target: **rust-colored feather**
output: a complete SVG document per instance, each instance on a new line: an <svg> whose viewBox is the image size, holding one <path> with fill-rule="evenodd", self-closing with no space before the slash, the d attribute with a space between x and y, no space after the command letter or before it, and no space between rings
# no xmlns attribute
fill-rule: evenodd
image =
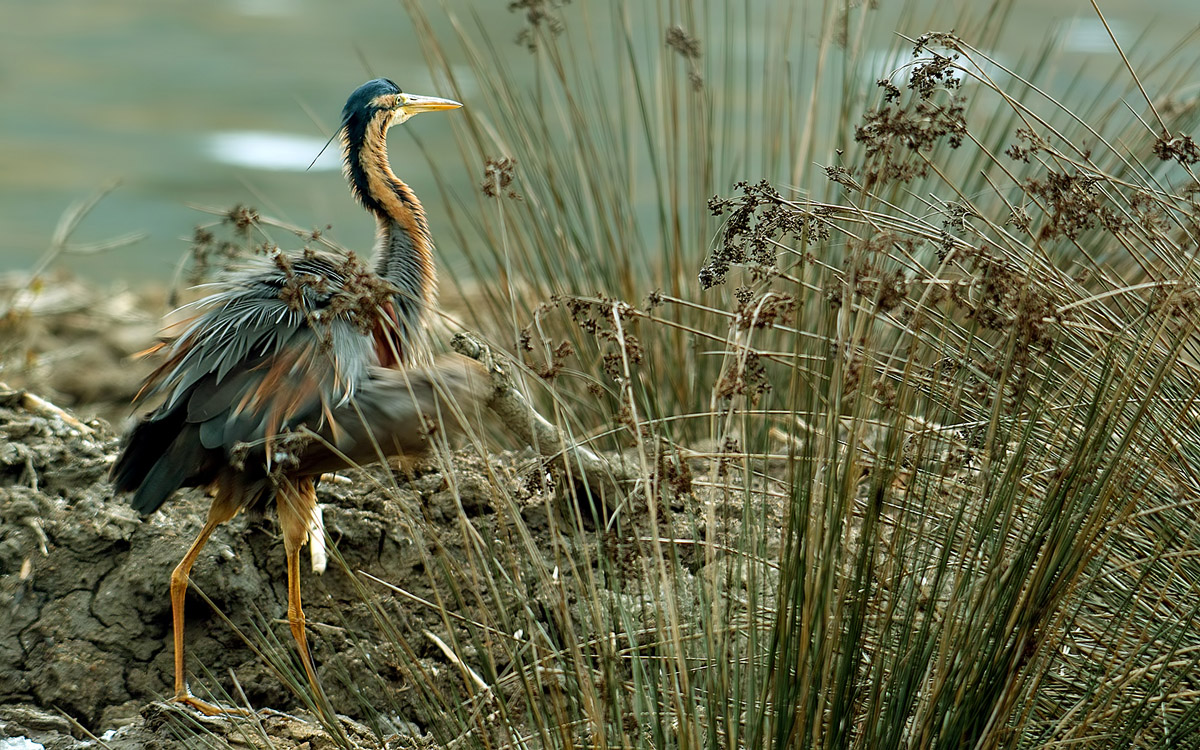
<svg viewBox="0 0 1200 750"><path fill-rule="evenodd" d="M404 351L399 333L399 323L394 305L389 300L381 306L380 314L372 331L372 336L375 346L375 353L378 360L379 366L391 369L404 365Z"/></svg>

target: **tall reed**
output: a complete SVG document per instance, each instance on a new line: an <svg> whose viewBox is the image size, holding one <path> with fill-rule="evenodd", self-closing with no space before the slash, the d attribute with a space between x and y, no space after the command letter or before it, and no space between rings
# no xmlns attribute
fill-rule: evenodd
<svg viewBox="0 0 1200 750"><path fill-rule="evenodd" d="M481 177L481 190L451 197L450 236L471 261L464 319L513 355L546 412L573 437L623 454L640 469L636 482L604 496L537 462L489 475L493 517L458 519L458 535L424 525L434 550L427 566L442 622L440 672L412 634L379 614L414 694L396 706L452 747L1171 747L1200 745L1197 529L1197 275L1196 104L1186 84L1195 59L1129 66L1116 47L1104 96L1055 98L1046 85L1059 63L1052 47L1011 64L990 53L1006 25L1010 3L924 26L915 2L884 21L871 3L521 2L533 84L517 84L506 40L449 13L453 36L440 37L424 3L404 0L442 93L468 102L456 125L462 168ZM902 38L881 55L876 24L960 30Z"/></svg>

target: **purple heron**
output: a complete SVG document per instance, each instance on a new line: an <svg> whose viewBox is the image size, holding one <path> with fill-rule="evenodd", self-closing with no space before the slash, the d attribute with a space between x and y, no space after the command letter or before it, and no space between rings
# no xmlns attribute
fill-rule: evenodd
<svg viewBox="0 0 1200 750"><path fill-rule="evenodd" d="M413 192L389 167L386 138L389 128L417 114L461 107L456 101L408 94L387 79L374 79L354 90L344 107L339 131L346 175L353 195L377 220L378 232L374 271L349 257L309 252L290 257L279 253L225 276L217 290L186 309L187 315L154 350L164 359L146 381L138 398L161 397L162 403L133 427L112 470L116 490L132 493L131 506L144 515L154 512L180 487L204 487L213 498L205 525L171 576L174 653L174 700L210 714L227 711L190 695L186 680L184 652L184 601L191 568L215 528L242 510L275 503L287 557L289 623L309 682L317 694L321 692L307 644L300 592L299 554L313 524L317 483L322 472L425 452L435 432L460 430L486 401L487 375L478 363L459 356L431 357L423 327L435 296L433 245L423 208Z"/></svg>

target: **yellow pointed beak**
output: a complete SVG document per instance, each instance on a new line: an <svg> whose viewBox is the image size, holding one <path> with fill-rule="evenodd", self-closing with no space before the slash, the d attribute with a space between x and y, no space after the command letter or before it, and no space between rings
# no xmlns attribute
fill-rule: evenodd
<svg viewBox="0 0 1200 750"><path fill-rule="evenodd" d="M460 108L464 106L459 102L442 98L415 95L411 94L400 94L403 98L402 110L409 116L424 112L439 111Z"/></svg>

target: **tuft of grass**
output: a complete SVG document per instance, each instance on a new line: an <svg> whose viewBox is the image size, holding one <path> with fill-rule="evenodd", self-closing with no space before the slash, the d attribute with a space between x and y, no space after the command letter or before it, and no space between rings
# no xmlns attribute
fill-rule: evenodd
<svg viewBox="0 0 1200 750"><path fill-rule="evenodd" d="M873 4L782 4L774 8L710 2L519 3L533 84L521 85L488 29L446 13L452 36L440 37L424 3L405 0L442 92L468 102L456 126L462 166L482 179L478 192L453 196L448 238L466 251L476 283L460 283L468 323L510 351L551 420L572 437L620 453L641 472L620 496L593 497L564 469L535 460L485 474L489 515L412 521L433 598L354 574L367 603L387 594L438 614L442 630L416 630L375 608L405 685L404 717L445 747L1179 747L1200 745L1200 602L1195 501L1200 484L1197 435L1200 206L1195 175L1197 107L1184 85L1195 59L1134 66L1122 51L1103 95L1062 101L1044 83L1058 62L1051 48L1011 65L991 53L1007 19L1008 2L936 26L960 30L894 38L886 63L872 63L876 23L921 24L915 2L884 22ZM459 454L440 453L441 469L457 495Z"/></svg>

